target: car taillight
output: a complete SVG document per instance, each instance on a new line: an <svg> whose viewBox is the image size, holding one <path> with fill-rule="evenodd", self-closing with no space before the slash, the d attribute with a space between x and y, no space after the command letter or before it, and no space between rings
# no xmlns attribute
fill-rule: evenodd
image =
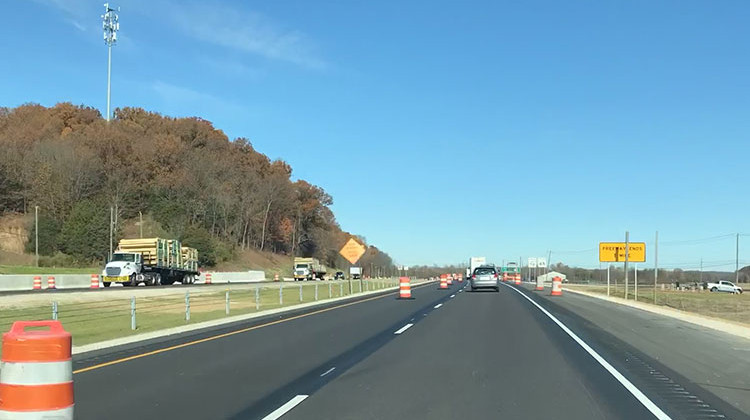
<svg viewBox="0 0 750 420"><path fill-rule="evenodd" d="M476 275L474 275L476 274L472 275L472 279L476 279Z"/></svg>
<svg viewBox="0 0 750 420"><path fill-rule="evenodd" d="M496 279L498 278L498 277L497 273L496 273L492 276Z"/></svg>

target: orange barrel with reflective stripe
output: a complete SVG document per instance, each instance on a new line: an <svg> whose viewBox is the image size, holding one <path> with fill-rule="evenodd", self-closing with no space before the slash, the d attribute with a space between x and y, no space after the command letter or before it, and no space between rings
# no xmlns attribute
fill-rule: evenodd
<svg viewBox="0 0 750 420"><path fill-rule="evenodd" d="M33 290L41 290L42 288L42 283L41 276L34 276L33 279Z"/></svg>
<svg viewBox="0 0 750 420"><path fill-rule="evenodd" d="M47 288L50 289L54 289L56 288L55 281L55 277L53 276L48 276L48 284Z"/></svg>
<svg viewBox="0 0 750 420"><path fill-rule="evenodd" d="M72 341L70 333L66 332L59 321L16 321L8 332L3 335L3 346L0 361L0 419L41 419L45 418L65 420L73 419L74 398L71 356ZM30 328L47 327L47 330L26 330Z"/></svg>
<svg viewBox="0 0 750 420"><path fill-rule="evenodd" d="M447 276L443 275L441 275L439 288L442 289L448 289Z"/></svg>
<svg viewBox="0 0 750 420"><path fill-rule="evenodd" d="M92 273L91 278L90 288L94 289L98 289L100 287L99 284L99 277L97 274L93 274Z"/></svg>
<svg viewBox="0 0 750 420"><path fill-rule="evenodd" d="M205 284L212 284L212 274L210 273L205 273Z"/></svg>
<svg viewBox="0 0 750 420"><path fill-rule="evenodd" d="M554 276L552 282L552 286L551 295L554 296L561 296L562 294L562 286L561 288L562 282L561 277L557 276Z"/></svg>
<svg viewBox="0 0 750 420"><path fill-rule="evenodd" d="M408 277L400 277L399 288L399 297L402 299L410 299L411 297L410 278Z"/></svg>
<svg viewBox="0 0 750 420"><path fill-rule="evenodd" d="M513 282L517 285L520 285L521 283L521 275L520 273L516 273L515 276L515 282Z"/></svg>

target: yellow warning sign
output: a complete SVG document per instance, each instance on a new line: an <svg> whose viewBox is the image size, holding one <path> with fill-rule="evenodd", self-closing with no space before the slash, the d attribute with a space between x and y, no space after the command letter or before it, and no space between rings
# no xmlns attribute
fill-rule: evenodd
<svg viewBox="0 0 750 420"><path fill-rule="evenodd" d="M601 242L599 248L599 258L600 262L625 262L626 256L625 250L626 248L624 242ZM629 242L628 262L646 262L646 246L644 242Z"/></svg>
<svg viewBox="0 0 750 420"><path fill-rule="evenodd" d="M350 239L339 252L344 258L352 264L355 264L361 257L365 253L366 249L365 247L352 238Z"/></svg>

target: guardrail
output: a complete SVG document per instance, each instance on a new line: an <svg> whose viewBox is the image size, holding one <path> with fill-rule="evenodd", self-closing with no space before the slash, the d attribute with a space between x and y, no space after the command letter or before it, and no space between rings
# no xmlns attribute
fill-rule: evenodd
<svg viewBox="0 0 750 420"><path fill-rule="evenodd" d="M397 285L397 279L365 279L352 282L344 281L331 282L265 283L261 285L243 284L228 284L227 289L206 288L183 290L172 288L138 288L138 296L102 294L94 293L49 295L49 301L42 303L39 298L27 299L25 304L21 298L14 302L5 301L0 307L0 331L6 331L15 320L60 320L72 334L77 346L109 339L227 317L310 302L319 301L389 288Z"/></svg>

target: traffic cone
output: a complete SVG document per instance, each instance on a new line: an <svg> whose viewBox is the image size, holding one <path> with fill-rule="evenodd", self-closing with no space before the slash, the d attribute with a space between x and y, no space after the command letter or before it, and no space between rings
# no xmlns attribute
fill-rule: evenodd
<svg viewBox="0 0 750 420"><path fill-rule="evenodd" d="M412 299L411 292L410 282L410 278L408 277L400 277L399 288L399 298L402 299Z"/></svg>
<svg viewBox="0 0 750 420"><path fill-rule="evenodd" d="M448 289L448 287L447 278L442 276L441 276L440 280L440 284L439 288L442 289Z"/></svg>
<svg viewBox="0 0 750 420"><path fill-rule="evenodd" d="M53 276L48 276L48 284L47 289L56 289L55 281L55 277Z"/></svg>
<svg viewBox="0 0 750 420"><path fill-rule="evenodd" d="M551 295L554 296L561 296L562 294L562 281L560 277L559 276L555 276L552 281L552 286Z"/></svg>
<svg viewBox="0 0 750 420"><path fill-rule="evenodd" d="M96 274L92 274L91 277L91 281L90 288L94 289L98 289L100 287L99 284L99 276Z"/></svg>
<svg viewBox="0 0 750 420"><path fill-rule="evenodd" d="M521 283L521 275L522 274L518 273L516 274L515 275L515 285L520 285Z"/></svg>
<svg viewBox="0 0 750 420"><path fill-rule="evenodd" d="M212 274L210 273L205 273L205 280L204 284L212 284Z"/></svg>
<svg viewBox="0 0 750 420"><path fill-rule="evenodd" d="M33 279L33 290L41 290L42 288L42 283L41 276L34 276Z"/></svg>
<svg viewBox="0 0 750 420"><path fill-rule="evenodd" d="M72 342L70 333L66 332L59 321L16 321L8 332L2 335L2 355L1 360L3 368L0 372L0 419L40 419L44 418L66 420L73 419L74 399L72 364L71 358ZM48 330L38 330L26 331L26 327L48 327Z"/></svg>

